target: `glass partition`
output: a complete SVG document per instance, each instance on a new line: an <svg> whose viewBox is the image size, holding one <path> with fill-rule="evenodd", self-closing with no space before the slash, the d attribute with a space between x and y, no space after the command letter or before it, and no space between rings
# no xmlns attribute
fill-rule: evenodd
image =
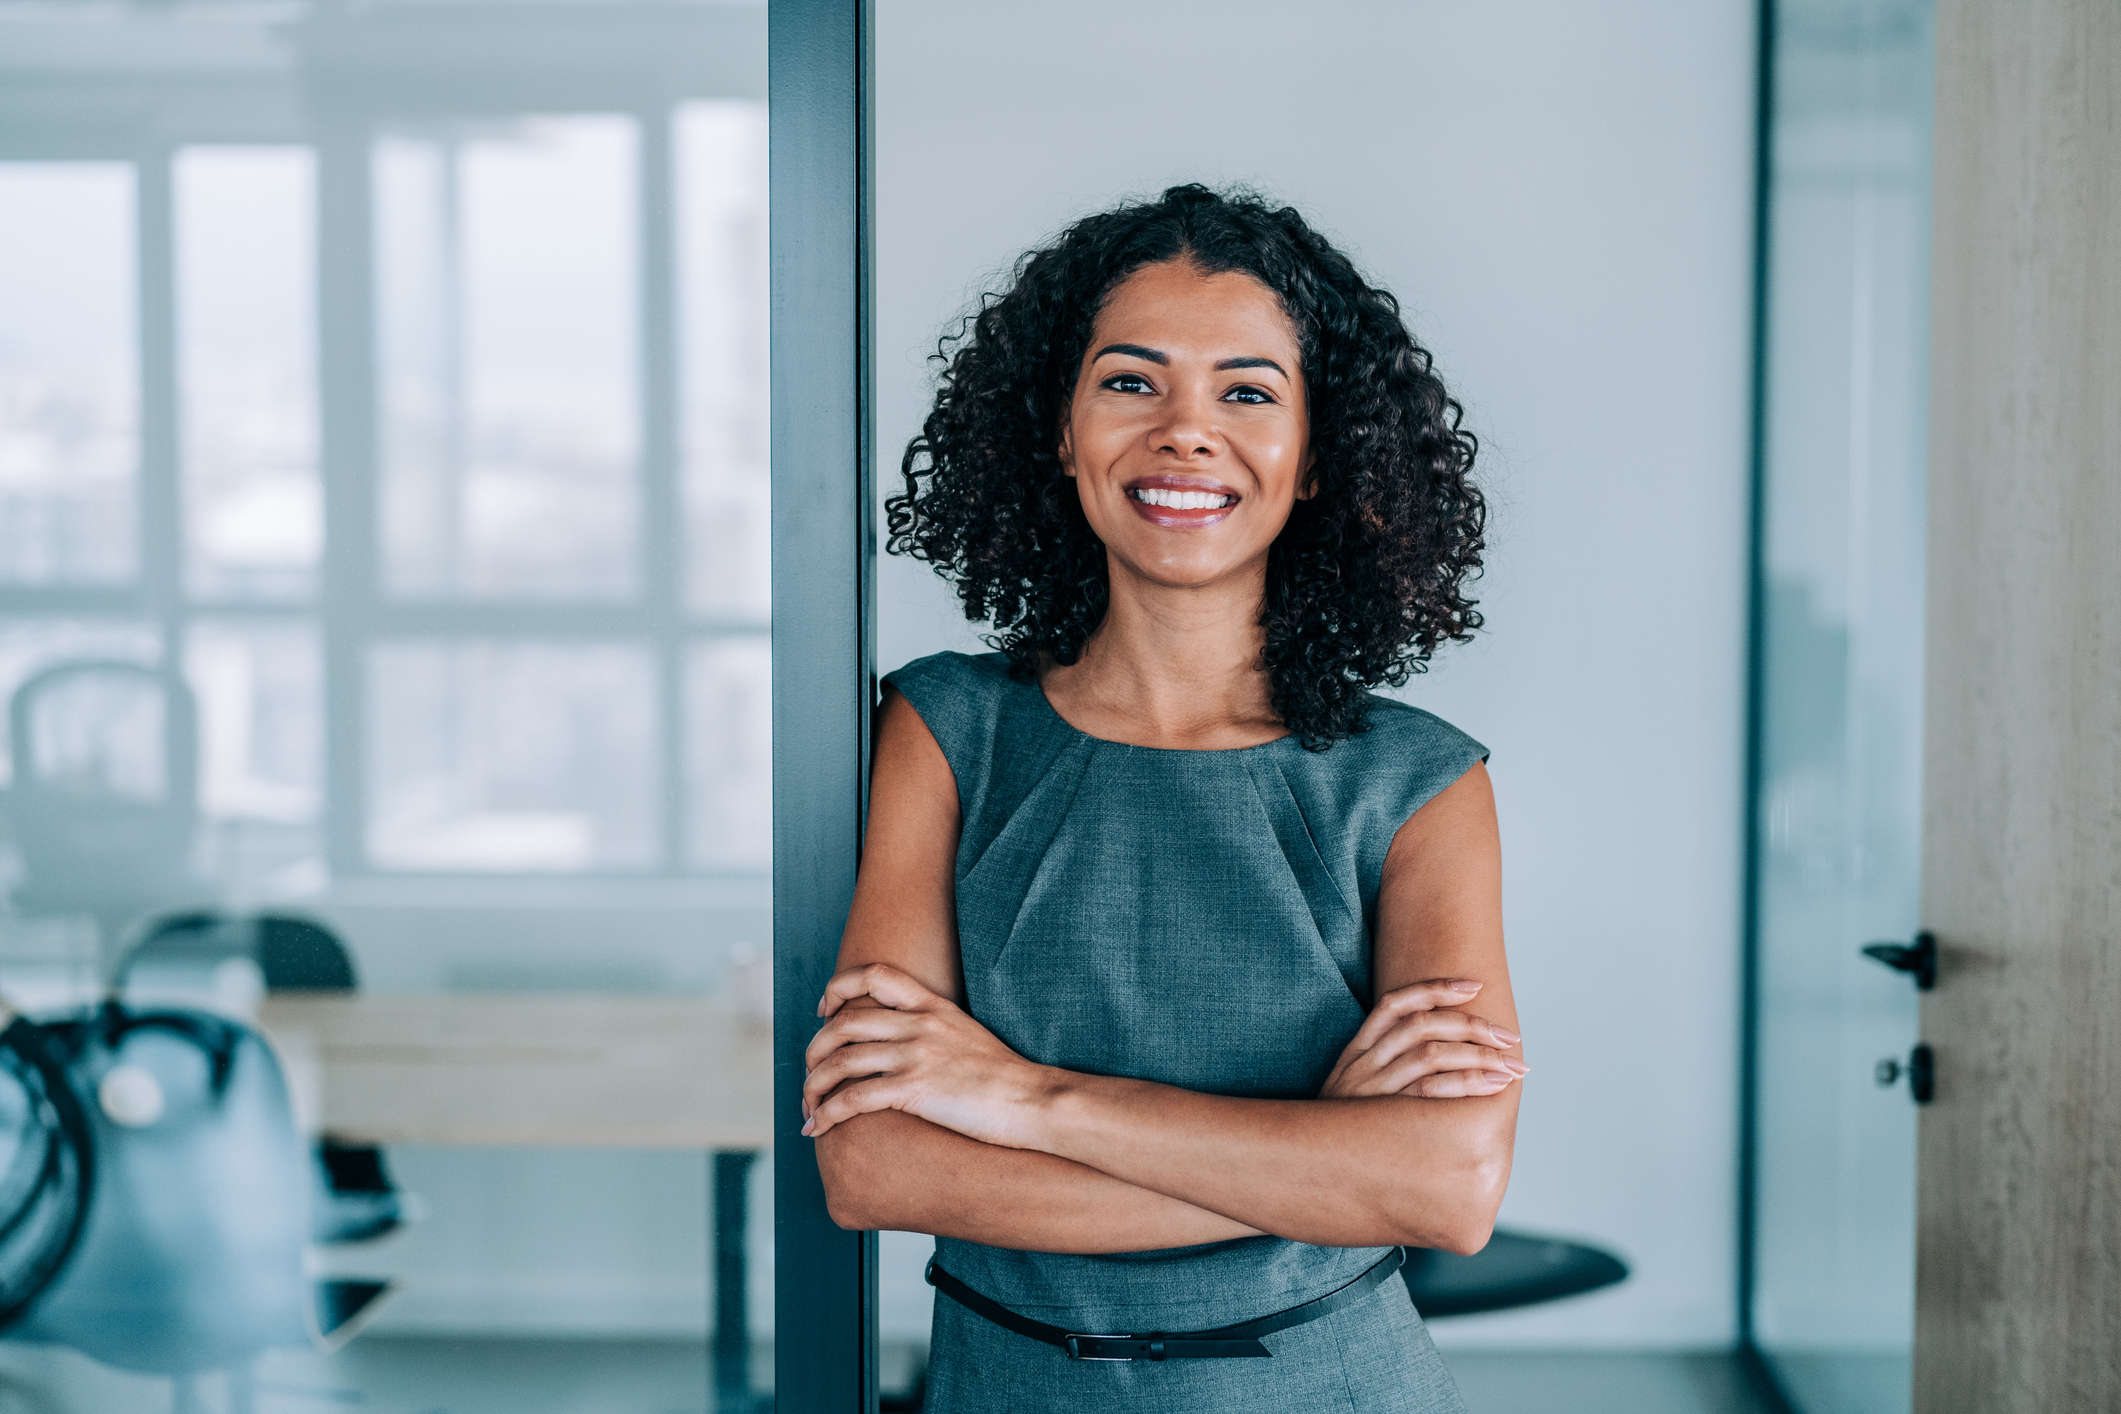
<svg viewBox="0 0 2121 1414"><path fill-rule="evenodd" d="M764 7L679 1L96 6L0 3L0 675L0 698L29 726L0 745L0 996L61 1036L100 1172L75 1243L22 1314L0 1314L0 1382L53 1410L751 1410L771 1406L771 814ZM0 1077L0 1201L36 1126ZM0 1232L0 1292L32 1269Z"/></svg>
<svg viewBox="0 0 2121 1414"><path fill-rule="evenodd" d="M1861 955L1865 943L1911 940L1918 924L1929 197L1930 8L1918 0L1781 0L1774 6L1763 475L1760 777L1754 805L1758 1028L1751 1312L1754 1339L1801 1414L1880 1414L1909 1408L1913 1313L1915 1113L1905 1075L1918 1024L1912 981Z"/></svg>

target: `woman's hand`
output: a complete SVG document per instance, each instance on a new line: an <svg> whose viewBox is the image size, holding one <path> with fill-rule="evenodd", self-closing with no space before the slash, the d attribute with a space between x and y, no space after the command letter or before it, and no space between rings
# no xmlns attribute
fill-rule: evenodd
<svg viewBox="0 0 2121 1414"><path fill-rule="evenodd" d="M1321 1098L1403 1095L1433 1099L1493 1095L1529 1072L1526 1064L1503 1053L1521 1040L1517 1033L1456 1008L1471 1001L1483 985L1475 981L1439 979L1404 986L1381 998L1340 1057L1320 1094Z"/></svg>
<svg viewBox="0 0 2121 1414"><path fill-rule="evenodd" d="M1037 1104L1052 1090L1052 1072L1017 1055L961 1009L897 968L878 963L846 970L831 978L818 1011L829 1019L805 1051L808 1074L804 1088L805 1134L816 1137L860 1113L898 1109L982 1142L1013 1148L1032 1148L1031 1123ZM848 1006L855 998L867 998L874 1006Z"/></svg>

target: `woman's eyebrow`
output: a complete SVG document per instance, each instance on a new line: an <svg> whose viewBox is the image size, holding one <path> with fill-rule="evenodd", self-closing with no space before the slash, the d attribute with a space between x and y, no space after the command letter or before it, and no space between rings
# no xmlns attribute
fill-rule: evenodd
<svg viewBox="0 0 2121 1414"><path fill-rule="evenodd" d="M1169 356L1161 351L1135 344L1117 343L1106 346L1093 355L1092 363L1110 353L1134 357L1160 365L1169 366ZM1249 368L1270 368L1286 378L1288 372L1277 362L1269 358L1256 356L1240 356L1220 360L1213 367L1219 371Z"/></svg>

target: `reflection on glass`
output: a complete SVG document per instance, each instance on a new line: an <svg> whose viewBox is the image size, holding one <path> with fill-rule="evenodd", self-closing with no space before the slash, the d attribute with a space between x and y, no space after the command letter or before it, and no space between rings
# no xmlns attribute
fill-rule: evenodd
<svg viewBox="0 0 2121 1414"><path fill-rule="evenodd" d="M296 1180L186 1119L111 1138L109 1175L166 1138L229 1182L102 1184L121 1235L146 1194L203 1265L156 1267L184 1244L134 1241L115 1270L149 1299L136 1325L78 1321L45 1345L0 1340L0 1399L67 1414L115 1409L489 1411L760 1409L726 1368L720 1402L709 1332L746 1316L762 1346L750 1382L771 1385L771 1243L770 1102L766 601L763 13L754 6L640 6L569 63L587 31L567 6L470 7L439 28L402 6L360 6L309 25L274 7L117 8L78 30L84 65L7 96L6 150L0 175L0 704L42 668L75 661L180 668L190 693L123 667L45 704L39 759L158 828L144 852L95 829L63 871L26 851L20 780L0 795L0 995L54 1013L102 998L118 965L157 938L136 1003L230 1009L272 1038L295 1099L266 1113ZM275 1247L321 1280L400 1282L340 1349L308 1338L350 1306L283 1300L265 1348L200 1348L171 1313L228 1309L211 1268L231 1247L213 1227L247 1185L331 1221ZM323 999L230 953L306 927L328 936L353 986ZM162 1073L172 1115L207 1116L199 1039L149 1030L125 1055ZM123 67L126 105L152 102L161 155L134 165L71 160L109 147L110 63ZM382 1169L311 1191L311 1122ZM146 819L175 762L196 767L196 797ZM683 555L680 524L641 534L648 504L694 507ZM386 1121L381 1145L344 1106L367 1094ZM139 518L142 494L172 494L178 514ZM701 1095L739 1109L732 1123L693 1113Z"/></svg>
<svg viewBox="0 0 2121 1414"><path fill-rule="evenodd" d="M22 683L40 670L63 662L108 661L153 666L159 657L159 639L152 625L126 620L12 619L0 621L0 703L9 702ZM0 784L11 784L13 777L12 746L5 733L0 733Z"/></svg>
<svg viewBox="0 0 2121 1414"><path fill-rule="evenodd" d="M314 370L314 162L308 149L283 147L200 147L181 150L173 161L179 386L186 515L185 581L190 594L209 598L279 599L312 594L323 539Z"/></svg>
<svg viewBox="0 0 2121 1414"><path fill-rule="evenodd" d="M131 166L117 163L0 162L0 583L54 585L122 582L134 572L138 410L134 182Z"/></svg>
<svg viewBox="0 0 2121 1414"><path fill-rule="evenodd" d="M1881 1057L1904 1057L1916 1039L1916 996L1907 979L1859 956L1865 942L1909 938L1917 925L1922 666L1929 47L1927 4L1789 0L1778 6L1766 434L1764 713L1758 911L1760 994L1755 1323L1757 1339L1804 1414L1884 1414L1908 1408L1913 1308L1914 1109L1905 1090L1879 1089L1872 1076Z"/></svg>
<svg viewBox="0 0 2121 1414"><path fill-rule="evenodd" d="M158 803L169 795L170 765L164 754L166 698L154 682L141 676L86 672L63 679L38 695L26 716L30 779L66 793Z"/></svg>
<svg viewBox="0 0 2121 1414"><path fill-rule="evenodd" d="M654 678L650 655L641 646L481 640L380 643L370 652L368 734L371 750L368 853L376 867L422 871L574 872L648 867L657 860Z"/></svg>
<svg viewBox="0 0 2121 1414"><path fill-rule="evenodd" d="M770 641L762 635L703 641L693 645L687 657L686 691L687 721L688 852L694 866L714 870L765 871L771 864L770 728Z"/></svg>
<svg viewBox="0 0 2121 1414"><path fill-rule="evenodd" d="M763 104L718 101L682 106L674 121L681 275L684 487L688 538L686 605L694 614L760 622L769 614L767 556L769 539L767 379L766 122Z"/></svg>
<svg viewBox="0 0 2121 1414"><path fill-rule="evenodd" d="M533 118L434 134L402 134L378 143L374 159L380 394L382 404L384 583L393 595L415 598L622 598L635 592L638 494L637 293L637 133L629 117Z"/></svg>

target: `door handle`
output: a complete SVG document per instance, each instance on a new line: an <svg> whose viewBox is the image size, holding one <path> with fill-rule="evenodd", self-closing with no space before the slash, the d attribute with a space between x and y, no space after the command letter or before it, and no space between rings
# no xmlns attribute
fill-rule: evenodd
<svg viewBox="0 0 2121 1414"><path fill-rule="evenodd" d="M1916 1104L1929 1104L1934 1097L1935 1085L1935 1063L1933 1049L1926 1044L1916 1044L1905 1063L1890 1057L1878 1061L1873 1076L1880 1088L1892 1088L1903 1074L1907 1077L1912 1098Z"/></svg>
<svg viewBox="0 0 2121 1414"><path fill-rule="evenodd" d="M1933 933L1925 930L1917 934L1912 944L1877 942L1866 945L1861 949L1862 953L1888 967L1912 974L1917 990L1926 991L1935 988L1937 973L1937 949Z"/></svg>

